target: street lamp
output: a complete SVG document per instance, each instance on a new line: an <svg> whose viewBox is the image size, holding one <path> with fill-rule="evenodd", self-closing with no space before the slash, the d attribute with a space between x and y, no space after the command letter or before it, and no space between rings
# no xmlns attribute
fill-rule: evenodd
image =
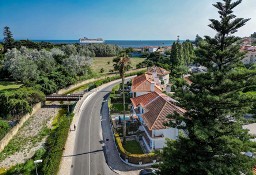
<svg viewBox="0 0 256 175"><path fill-rule="evenodd" d="M43 160L35 160L34 162L36 169L36 175L38 175L37 168L36 164L41 163L42 163Z"/></svg>

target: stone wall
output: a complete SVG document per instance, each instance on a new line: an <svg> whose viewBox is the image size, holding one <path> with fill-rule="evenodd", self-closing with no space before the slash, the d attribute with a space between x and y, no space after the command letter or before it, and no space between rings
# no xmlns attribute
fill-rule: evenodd
<svg viewBox="0 0 256 175"><path fill-rule="evenodd" d="M17 125L14 126L5 136L0 142L0 152L3 151L3 150L14 136L16 135L18 131L28 119L32 116L41 108L42 104L43 103L37 103L33 108L31 114L27 114L22 117Z"/></svg>

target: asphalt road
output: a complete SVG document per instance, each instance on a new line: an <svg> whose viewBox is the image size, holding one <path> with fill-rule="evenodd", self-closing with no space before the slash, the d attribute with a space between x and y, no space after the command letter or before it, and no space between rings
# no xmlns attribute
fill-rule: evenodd
<svg viewBox="0 0 256 175"><path fill-rule="evenodd" d="M80 119L79 123L77 127L77 131L75 145L73 161L73 167L71 173L73 175L116 175L108 166L105 159L103 150L104 148L101 126L101 111L102 103L106 98L110 90L112 89L113 85L111 85L102 90L95 93L89 100L82 110Z"/></svg>

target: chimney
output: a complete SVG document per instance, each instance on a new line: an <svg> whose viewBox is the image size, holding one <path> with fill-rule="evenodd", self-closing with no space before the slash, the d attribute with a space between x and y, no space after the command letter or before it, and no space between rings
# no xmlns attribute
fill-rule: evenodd
<svg viewBox="0 0 256 175"><path fill-rule="evenodd" d="M155 82L151 82L150 87L151 92L154 92L155 90Z"/></svg>

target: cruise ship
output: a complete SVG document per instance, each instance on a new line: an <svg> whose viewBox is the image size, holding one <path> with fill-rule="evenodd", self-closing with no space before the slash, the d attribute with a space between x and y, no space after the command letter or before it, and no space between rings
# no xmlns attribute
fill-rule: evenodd
<svg viewBox="0 0 256 175"><path fill-rule="evenodd" d="M82 38L79 39L80 43L80 44L84 44L97 43L104 43L104 40L101 38L94 39L90 39L86 37Z"/></svg>

